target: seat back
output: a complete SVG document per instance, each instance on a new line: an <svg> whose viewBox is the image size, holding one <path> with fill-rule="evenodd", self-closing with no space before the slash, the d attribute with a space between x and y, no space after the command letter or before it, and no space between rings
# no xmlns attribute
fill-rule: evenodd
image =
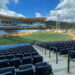
<svg viewBox="0 0 75 75"><path fill-rule="evenodd" d="M22 58L23 56L23 54L16 54L15 57L18 58Z"/></svg>
<svg viewBox="0 0 75 75"><path fill-rule="evenodd" d="M14 55L8 55L7 54L6 59L10 59L14 58Z"/></svg>
<svg viewBox="0 0 75 75"><path fill-rule="evenodd" d="M47 62L40 62L35 64L36 68L38 66L46 66L47 64Z"/></svg>
<svg viewBox="0 0 75 75"><path fill-rule="evenodd" d="M0 55L0 60L6 59L4 58L6 57L2 55L1 57Z"/></svg>
<svg viewBox="0 0 75 75"><path fill-rule="evenodd" d="M35 64L36 74L37 75L51 75L52 74L52 70L51 65L50 65L45 62L44 63L42 62L40 63Z"/></svg>
<svg viewBox="0 0 75 75"><path fill-rule="evenodd" d="M16 75L33 75L33 69L31 64L29 65L27 65L23 66L23 65L19 67L20 68L16 71Z"/></svg>
<svg viewBox="0 0 75 75"><path fill-rule="evenodd" d="M15 67L6 67L8 68L4 68L0 69L0 74L4 74L5 73L10 72L14 75L15 73Z"/></svg>
<svg viewBox="0 0 75 75"><path fill-rule="evenodd" d="M10 66L8 64L8 60L0 60L0 68L4 68Z"/></svg>
<svg viewBox="0 0 75 75"><path fill-rule="evenodd" d="M31 54L29 53L24 53L25 58L27 56L31 56Z"/></svg>
<svg viewBox="0 0 75 75"><path fill-rule="evenodd" d="M16 75L33 75L33 69L29 69L25 70L26 69L22 70L18 70L16 71Z"/></svg>
<svg viewBox="0 0 75 75"><path fill-rule="evenodd" d="M19 66L19 70L28 69L28 68L32 68L32 64L25 64L27 65L23 65Z"/></svg>
<svg viewBox="0 0 75 75"><path fill-rule="evenodd" d="M43 62L43 57L39 55L35 55L37 56L33 56L33 64L40 62Z"/></svg>
<svg viewBox="0 0 75 75"><path fill-rule="evenodd" d="M8 72L0 74L1 75L13 75L12 72Z"/></svg>
<svg viewBox="0 0 75 75"><path fill-rule="evenodd" d="M32 56L38 55L40 54L36 52L32 52Z"/></svg>
<svg viewBox="0 0 75 75"><path fill-rule="evenodd" d="M9 63L10 66L15 66L15 68L18 68L21 64L20 58L15 58L9 61Z"/></svg>
<svg viewBox="0 0 75 75"><path fill-rule="evenodd" d="M32 62L32 57L30 56L26 57L23 57L22 62L22 64L31 64Z"/></svg>

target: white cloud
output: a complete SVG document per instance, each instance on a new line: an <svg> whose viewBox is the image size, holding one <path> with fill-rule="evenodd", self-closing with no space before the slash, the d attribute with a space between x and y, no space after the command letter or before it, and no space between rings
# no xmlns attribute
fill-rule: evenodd
<svg viewBox="0 0 75 75"><path fill-rule="evenodd" d="M25 17L21 14L19 14L15 12L8 9L7 4L11 3L10 2L10 0L0 0L0 14L5 15L12 16L21 17Z"/></svg>
<svg viewBox="0 0 75 75"><path fill-rule="evenodd" d="M17 2L18 4L19 0L14 0L16 4Z"/></svg>
<svg viewBox="0 0 75 75"><path fill-rule="evenodd" d="M59 0L61 1L57 6L54 11L53 9L52 11L51 9L50 14L48 18L48 21L50 17L50 20L53 20L54 16L55 18L57 14L58 14L62 15L60 16L60 20L65 21L71 22L75 22L75 0ZM55 20L55 19L54 18L54 20Z"/></svg>
<svg viewBox="0 0 75 75"><path fill-rule="evenodd" d="M43 16L39 13L35 13L36 17L41 17Z"/></svg>
<svg viewBox="0 0 75 75"><path fill-rule="evenodd" d="M57 20L56 16L49 16L51 17L47 17L47 20Z"/></svg>

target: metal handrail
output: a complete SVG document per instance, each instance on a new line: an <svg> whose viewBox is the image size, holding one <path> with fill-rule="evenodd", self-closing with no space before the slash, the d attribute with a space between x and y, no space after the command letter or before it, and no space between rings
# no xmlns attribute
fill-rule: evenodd
<svg viewBox="0 0 75 75"><path fill-rule="evenodd" d="M58 64L58 51L57 47L51 46L49 47L52 48L56 49L56 64ZM50 55L50 54L49 53L49 55Z"/></svg>
<svg viewBox="0 0 75 75"><path fill-rule="evenodd" d="M75 51L71 50L68 52L68 61L67 68L67 72L70 73L70 61L71 61L75 62L75 60L71 58L69 57L71 56L69 56L71 52L74 52L75 54Z"/></svg>

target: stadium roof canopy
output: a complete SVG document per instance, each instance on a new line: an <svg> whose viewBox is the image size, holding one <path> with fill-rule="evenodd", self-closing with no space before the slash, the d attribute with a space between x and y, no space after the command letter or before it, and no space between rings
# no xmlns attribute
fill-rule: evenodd
<svg viewBox="0 0 75 75"><path fill-rule="evenodd" d="M34 18L30 17L13 17L4 15L0 15L0 19L6 20L17 21L30 22L43 21L47 18L41 17L34 17L36 18L32 17Z"/></svg>

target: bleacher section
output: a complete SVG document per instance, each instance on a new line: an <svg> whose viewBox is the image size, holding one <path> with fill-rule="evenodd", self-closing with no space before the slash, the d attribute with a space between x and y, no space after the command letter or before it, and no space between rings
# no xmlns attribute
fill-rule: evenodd
<svg viewBox="0 0 75 75"><path fill-rule="evenodd" d="M65 57L66 55L68 60L66 61L68 62L67 65L67 71L70 72L70 61L71 61L75 62L74 58L75 60L75 41L73 40L71 41L66 41L52 42L46 42L38 43L35 45L37 45L40 47L40 51L41 49L43 53L43 49L41 48L45 48L44 51L45 51L45 55L46 55L46 51L49 50L49 59L51 56L51 52L54 52L56 55L56 64L60 63L58 61L59 56L65 55Z"/></svg>
<svg viewBox="0 0 75 75"><path fill-rule="evenodd" d="M37 45L44 48L49 49L52 51L57 52L59 52L60 55L64 55L68 54L68 51L73 50L75 50L75 41L61 41L57 42L50 42L38 43Z"/></svg>
<svg viewBox="0 0 75 75"><path fill-rule="evenodd" d="M43 57L40 55L39 54L32 46L33 45L24 45L26 46L21 46L7 49L3 50L0 50L0 75L50 75L54 74L52 73L52 69L51 65L45 62L43 62Z"/></svg>

